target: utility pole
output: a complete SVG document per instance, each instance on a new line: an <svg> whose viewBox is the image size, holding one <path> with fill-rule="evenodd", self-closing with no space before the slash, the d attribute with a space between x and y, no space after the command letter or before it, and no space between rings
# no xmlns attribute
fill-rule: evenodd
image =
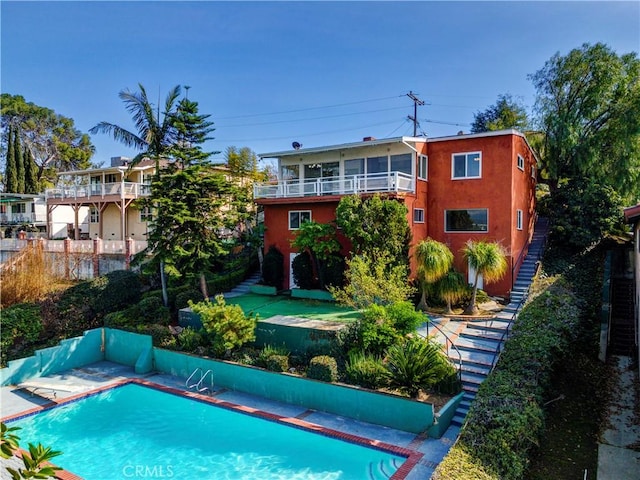
<svg viewBox="0 0 640 480"><path fill-rule="evenodd" d="M413 116L409 115L407 118L412 121L414 126L413 135L415 138L417 135L417 128L419 123L417 119L417 109L418 105L422 106L425 105L425 102L421 100L411 91L407 95L414 103L414 112Z"/></svg>

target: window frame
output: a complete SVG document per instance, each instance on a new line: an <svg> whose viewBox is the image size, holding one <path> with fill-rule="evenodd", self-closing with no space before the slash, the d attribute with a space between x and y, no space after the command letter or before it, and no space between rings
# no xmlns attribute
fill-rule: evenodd
<svg viewBox="0 0 640 480"><path fill-rule="evenodd" d="M523 156L519 154L517 154L517 168L522 171L524 172L525 168L525 160Z"/></svg>
<svg viewBox="0 0 640 480"><path fill-rule="evenodd" d="M485 234L489 233L489 208L468 208L464 209L444 209L444 229L445 233L467 233ZM448 228L447 215L448 212L452 212L455 211L482 211L486 212L486 230L451 230Z"/></svg>
<svg viewBox="0 0 640 480"><path fill-rule="evenodd" d="M413 221L414 223L423 224L425 223L425 209L423 208L414 208L413 211ZM420 219L417 219L416 216L417 213L420 213Z"/></svg>
<svg viewBox="0 0 640 480"><path fill-rule="evenodd" d="M517 209L516 212L516 229L520 231L524 230L523 229L523 212L521 209Z"/></svg>
<svg viewBox="0 0 640 480"><path fill-rule="evenodd" d="M146 206L139 209L139 219L141 223L153 221L153 211L151 207Z"/></svg>
<svg viewBox="0 0 640 480"><path fill-rule="evenodd" d="M428 155L422 155L422 154L418 156L418 179L427 181L428 179Z"/></svg>
<svg viewBox="0 0 640 480"><path fill-rule="evenodd" d="M98 224L100 221L100 212L98 208L94 207L90 207L89 214L89 223L92 224Z"/></svg>
<svg viewBox="0 0 640 480"><path fill-rule="evenodd" d="M482 178L482 151L471 151L469 152L464 152L452 153L451 158L451 179L454 180L479 179ZM471 155L478 155L478 160L479 164L477 176L468 176L468 157ZM455 176L455 163L456 157L465 156L465 172L464 176Z"/></svg>
<svg viewBox="0 0 640 480"><path fill-rule="evenodd" d="M302 214L308 214L308 219L305 221L312 221L312 210L289 210L288 213L288 230L299 230L301 225L304 221ZM292 227L292 221L291 215L297 213L299 216L298 227Z"/></svg>

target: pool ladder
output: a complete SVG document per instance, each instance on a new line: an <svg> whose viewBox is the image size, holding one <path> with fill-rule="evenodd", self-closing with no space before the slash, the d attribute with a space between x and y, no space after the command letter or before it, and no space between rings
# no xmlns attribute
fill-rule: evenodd
<svg viewBox="0 0 640 480"><path fill-rule="evenodd" d="M185 383L186 389L195 391L199 393L203 393L213 394L213 374L212 370L203 371L203 368L197 367L188 378ZM210 380L208 386L205 382L208 377ZM199 380L198 378L198 374L200 375ZM197 381L194 380L198 379Z"/></svg>

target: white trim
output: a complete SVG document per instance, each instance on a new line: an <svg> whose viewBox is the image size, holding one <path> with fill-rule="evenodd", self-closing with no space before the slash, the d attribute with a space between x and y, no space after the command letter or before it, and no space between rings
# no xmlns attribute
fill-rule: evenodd
<svg viewBox="0 0 640 480"><path fill-rule="evenodd" d="M519 154L517 154L517 168L522 171L524 172L525 168L525 160L523 156Z"/></svg>
<svg viewBox="0 0 640 480"><path fill-rule="evenodd" d="M469 152L459 152L451 154L451 179L454 180L479 179L482 178L482 151L471 151ZM479 170L477 176L467 176L467 157L474 154L478 154ZM465 176L458 177L454 176L455 168L455 157L465 155Z"/></svg>
<svg viewBox="0 0 640 480"><path fill-rule="evenodd" d="M418 179L428 181L428 166L429 164L428 159L428 155L424 155L420 154L419 156L418 154L417 176ZM424 174L423 176L420 175L421 167L421 165L424 158L425 165Z"/></svg>
<svg viewBox="0 0 640 480"><path fill-rule="evenodd" d="M414 208L413 211L413 222L415 223L424 224L425 222L425 213L424 215L425 209L423 208ZM417 220L416 218L416 214L417 212L421 212L421 220Z"/></svg>

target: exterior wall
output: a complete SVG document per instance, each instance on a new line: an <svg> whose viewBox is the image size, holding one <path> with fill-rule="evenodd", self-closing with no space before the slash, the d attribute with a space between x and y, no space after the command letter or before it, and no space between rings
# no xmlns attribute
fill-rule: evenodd
<svg viewBox="0 0 640 480"><path fill-rule="evenodd" d="M134 207L130 207L127 209L126 220L126 236L132 238L136 240L147 240L148 222L140 220L140 210Z"/></svg>
<svg viewBox="0 0 640 480"><path fill-rule="evenodd" d="M454 262L456 269L468 275L467 265L460 251L468 240L481 241L499 241L510 254L509 263L512 267L527 245L534 214L535 191L529 170L534 157L521 137L508 134L499 136L488 136L457 139L453 137L444 141L430 141L428 145L429 153L428 231L431 238L448 245L455 257ZM488 209L488 228L486 232L445 232L445 211L455 209ZM481 151L481 178L452 179L452 154ZM510 269L502 280L492 284L484 285L483 289L492 295L508 295L517 272ZM523 211L523 231L516 230L516 212L519 208ZM518 170L516 161L518 152L525 158L525 171Z"/></svg>

